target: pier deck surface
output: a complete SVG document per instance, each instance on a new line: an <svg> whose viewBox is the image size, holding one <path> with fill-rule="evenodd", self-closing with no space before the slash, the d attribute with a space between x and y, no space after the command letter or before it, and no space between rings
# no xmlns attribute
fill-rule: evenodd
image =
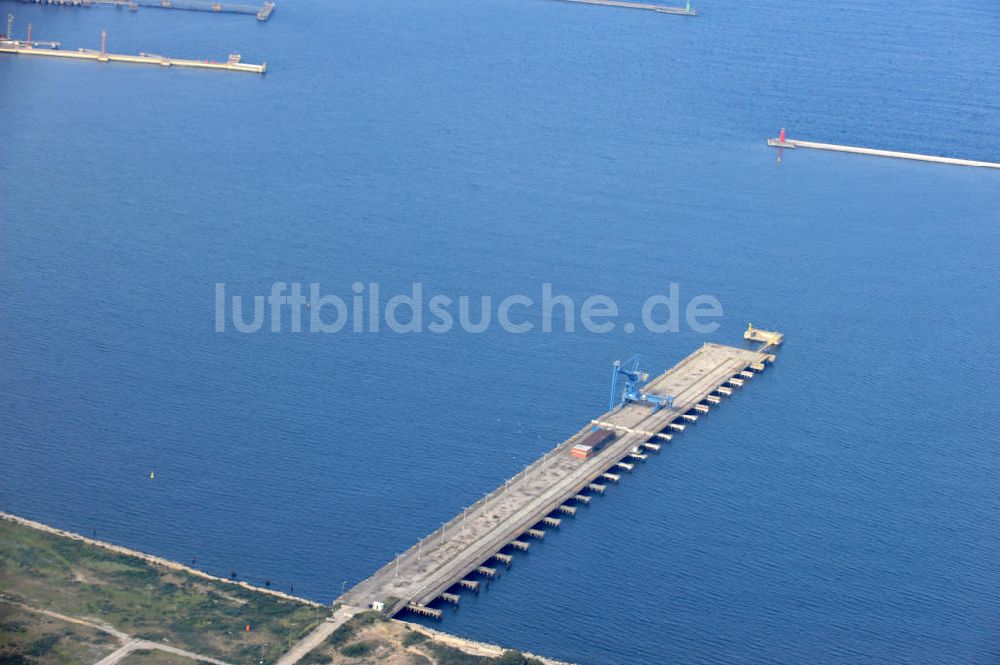
<svg viewBox="0 0 1000 665"><path fill-rule="evenodd" d="M776 138L772 138L767 140L769 146L779 148L806 148L893 158L965 166L1000 169L1000 163L971 160L920 154L858 147L789 139L782 141Z"/></svg>
<svg viewBox="0 0 1000 665"><path fill-rule="evenodd" d="M582 491L615 464L629 455L632 448L649 440L648 434L625 432L592 458L584 460L571 457L568 450L592 429L587 426L403 554L351 589L338 600L353 607L365 607L376 601L385 602L388 614L395 614L411 603L425 606L466 576L472 574L502 548ZM648 393L674 396L674 408L652 412L651 406L631 404L603 415L599 420L624 428L656 432L661 431L731 378L755 363L764 363L767 353L707 343L645 387Z"/></svg>
<svg viewBox="0 0 1000 665"><path fill-rule="evenodd" d="M274 9L274 2L266 2L260 5L254 5L225 2L214 0L21 0L21 2L39 4L62 5L79 7L110 6L119 8L136 9L143 7L221 13L231 13L256 15L259 20L263 21L269 18Z"/></svg>
<svg viewBox="0 0 1000 665"><path fill-rule="evenodd" d="M609 6L615 7L636 9L652 11L656 12L690 16L698 16L698 11L684 7L675 7L663 5L637 2L633 2L622 0L561 0L561 1L585 4Z"/></svg>
<svg viewBox="0 0 1000 665"><path fill-rule="evenodd" d="M18 45L10 45L12 42L0 42L0 53L69 59L78 59L102 62L121 62L139 64L157 65L163 67L181 67L211 69L246 72L261 74L266 73L266 64L254 64L239 62L217 62L213 61L173 58L157 55L127 55L84 50L75 51L35 48L29 48Z"/></svg>

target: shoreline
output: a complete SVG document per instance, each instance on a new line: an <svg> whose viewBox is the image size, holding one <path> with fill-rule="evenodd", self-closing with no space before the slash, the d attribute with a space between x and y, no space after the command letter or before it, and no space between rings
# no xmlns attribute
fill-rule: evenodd
<svg viewBox="0 0 1000 665"><path fill-rule="evenodd" d="M418 624L407 622L397 619L390 620L404 624L414 631L421 633L434 640L461 650L472 655L499 658L504 652L513 650L517 651L526 657L536 659L547 665L576 665L568 661L559 660L518 649L505 647L489 643L481 642L447 633Z"/></svg>
<svg viewBox="0 0 1000 665"><path fill-rule="evenodd" d="M245 589L266 594L283 599L315 607L330 609L330 605L325 605L311 600L279 591L253 585L246 582L216 576L181 563L100 540L88 537L2 511L0 511L0 519L12 522L44 532L78 541L120 554L140 559L148 563L187 573L205 579L241 587Z"/></svg>
<svg viewBox="0 0 1000 665"><path fill-rule="evenodd" d="M338 622L332 606L324 605L305 598L231 579L220 577L175 561L79 534L6 512L0 510L0 519L51 535L76 541L118 554L138 559L149 564L189 574L210 581L223 583L289 601L328 610L332 613L315 629L327 635L356 612L364 611L357 608L345 606L346 614ZM397 619L389 618L390 622L404 626L413 631L420 633L437 642L460 650L470 655L497 658L505 652L513 650L548 665L574 665L568 662L535 654L509 647L477 641ZM295 663L321 645L321 641L285 660L296 651L295 647L284 655L280 663ZM305 643L310 639L308 635L300 642Z"/></svg>

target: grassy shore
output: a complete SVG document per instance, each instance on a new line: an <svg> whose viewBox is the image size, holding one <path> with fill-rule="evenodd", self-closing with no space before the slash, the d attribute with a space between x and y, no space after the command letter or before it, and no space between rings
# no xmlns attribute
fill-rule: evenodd
<svg viewBox="0 0 1000 665"><path fill-rule="evenodd" d="M172 646L235 664L270 663L330 614L329 610L200 577L5 520L0 520L0 665L41 665L71 663L92 663L121 645L113 635L78 623L61 621L28 608L81 619L134 637ZM179 658L158 651L144 659L141 652L131 653L122 663L132 665L140 662L173 663Z"/></svg>
<svg viewBox="0 0 1000 665"><path fill-rule="evenodd" d="M242 586L180 565L6 515L0 517L0 665L92 665L125 646L117 665L194 665L191 655L216 659L223 665L257 665L274 662L331 615L331 608L266 590ZM552 665L555 661L540 659L401 622L370 611L357 614L339 626L328 637L300 661L297 665Z"/></svg>

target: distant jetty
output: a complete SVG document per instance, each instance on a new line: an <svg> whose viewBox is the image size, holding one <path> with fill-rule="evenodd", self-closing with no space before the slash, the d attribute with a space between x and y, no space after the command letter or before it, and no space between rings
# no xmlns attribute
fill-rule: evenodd
<svg viewBox="0 0 1000 665"><path fill-rule="evenodd" d="M275 3L270 1L265 2L260 6L222 2L211 0L21 0L22 3L27 3L74 6L78 7L109 6L137 11L141 7L224 13L250 14L255 16L260 21L267 21L274 11Z"/></svg>
<svg viewBox="0 0 1000 665"><path fill-rule="evenodd" d="M637 9L670 14L689 16L697 16L698 12L691 8L690 0L687 1L684 7L675 7L657 4L633 2L621 0L560 0L565 2L569 2L625 8Z"/></svg>
<svg viewBox="0 0 1000 665"><path fill-rule="evenodd" d="M770 147L791 149L800 148L806 148L903 159L964 166L1000 169L1000 163L988 162L894 151L840 145L788 139L785 134L785 130L781 129L779 137L767 139L767 143Z"/></svg>
<svg viewBox="0 0 1000 665"><path fill-rule="evenodd" d="M88 60L100 62L118 62L154 65L165 67L180 67L210 69L245 72L263 74L267 71L266 63L260 64L243 63L240 54L230 54L227 60L223 62L190 59L174 58L161 55L141 53L137 55L132 55L109 53L106 49L107 33L102 31L101 50L81 49L75 51L61 50L59 42L34 42L31 37L31 28L29 24L27 40L23 41L16 40L6 36L0 39L0 53L34 56ZM12 24L12 17L9 17L8 26ZM12 31L8 27L8 34Z"/></svg>

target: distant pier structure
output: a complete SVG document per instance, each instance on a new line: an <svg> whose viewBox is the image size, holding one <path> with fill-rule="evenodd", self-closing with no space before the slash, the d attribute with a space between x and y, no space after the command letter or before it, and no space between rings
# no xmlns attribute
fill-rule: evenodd
<svg viewBox="0 0 1000 665"><path fill-rule="evenodd" d="M226 61L199 60L168 57L141 53L137 55L117 54L104 51L87 50L71 51L12 45L8 42L0 41L0 53L28 56L37 56L96 61L97 62L116 62L153 65L164 67L178 67L222 70L263 74L267 71L266 64L252 64L242 62L240 54L231 54Z"/></svg>
<svg viewBox="0 0 1000 665"><path fill-rule="evenodd" d="M57 49L60 47L60 43L55 41L41 41L32 39L32 25L29 23L27 27L27 36L25 41L18 41L14 35L14 15L7 15L6 30L4 34L0 35L0 48L11 48L18 46L26 48Z"/></svg>
<svg viewBox="0 0 1000 665"><path fill-rule="evenodd" d="M100 49L61 50L59 42L41 42L32 39L31 23L28 25L27 38L23 41L12 38L13 16L8 16L7 32L0 40L0 54L68 59L87 60L104 63L113 62L154 65L161 67L180 67L222 70L263 74L267 71L266 63L254 64L243 62L240 54L230 54L226 61L201 60L169 57L163 55L142 53L135 55L111 53L107 51L107 32L102 30Z"/></svg>
<svg viewBox="0 0 1000 665"><path fill-rule="evenodd" d="M222 70L264 74L267 68L266 63L260 64L243 63L240 54L230 54L226 61L196 60L141 53L137 55L117 54L104 51L88 50L71 51L14 45L0 40L0 53L28 56L36 56L96 61L97 62L115 62L154 65L162 67L175 67Z"/></svg>
<svg viewBox="0 0 1000 665"><path fill-rule="evenodd" d="M785 129L781 128L778 138L769 138L767 142L768 146L778 148L780 153L777 161L781 162L781 149L787 149L806 148L910 160L921 161L963 166L1000 169L1000 163L989 162L911 153L832 144L791 139L787 138Z"/></svg>
<svg viewBox="0 0 1000 665"><path fill-rule="evenodd" d="M225 2L217 2L213 0L19 0L23 3L75 6L79 7L108 6L136 11L141 7L147 7L219 13L254 14L259 21L267 21L275 10L275 2L267 1L260 5L253 5Z"/></svg>
<svg viewBox="0 0 1000 665"><path fill-rule="evenodd" d="M698 420L774 362L773 348L783 342L783 334L749 326L744 338L760 345L753 349L707 343L653 380L638 368L638 357L612 365L611 409L584 425L578 432L490 492L338 598L336 602L358 609L373 608L391 616L406 611L438 619L442 616L441 603L459 604L462 593L478 592L483 584L490 583L512 564L515 553L525 553L544 538L547 529L556 528L606 492L608 485L616 482Z"/></svg>
<svg viewBox="0 0 1000 665"><path fill-rule="evenodd" d="M637 2L622 0L559 0L566 2L573 2L583 4L598 5L612 7L636 9L668 14L688 16L697 16L698 12L692 8L690 0L686 0L685 6L681 7L650 3Z"/></svg>

